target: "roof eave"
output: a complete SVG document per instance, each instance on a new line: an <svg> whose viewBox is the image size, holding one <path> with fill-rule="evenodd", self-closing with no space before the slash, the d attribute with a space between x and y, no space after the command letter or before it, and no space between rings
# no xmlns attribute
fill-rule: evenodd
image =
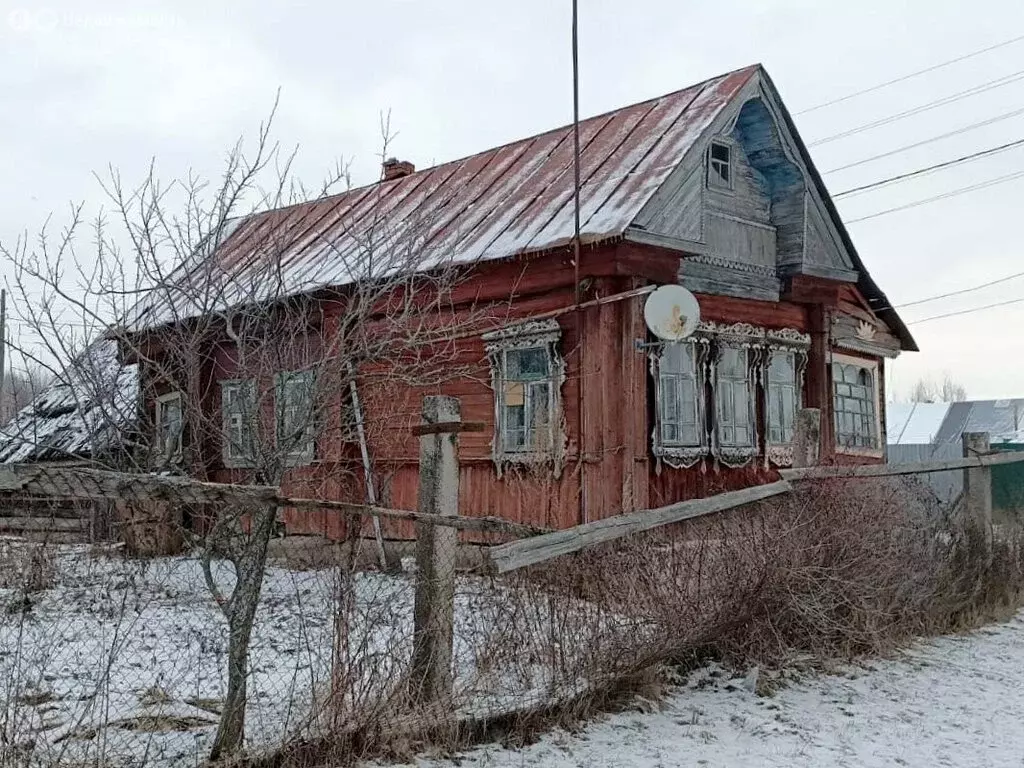
<svg viewBox="0 0 1024 768"><path fill-rule="evenodd" d="M919 352L919 347L903 320L891 305L887 297L870 275L856 249L841 217L818 171L787 107L779 95L778 91L767 72L760 66L760 75L766 87L771 90L781 110L782 115L816 187L853 261L858 273L857 287L862 292L876 314L893 329L904 351Z"/></svg>

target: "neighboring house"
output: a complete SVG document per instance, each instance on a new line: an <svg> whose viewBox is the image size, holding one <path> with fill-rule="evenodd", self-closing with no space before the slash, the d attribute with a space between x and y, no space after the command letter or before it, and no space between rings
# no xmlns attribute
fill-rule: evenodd
<svg viewBox="0 0 1024 768"><path fill-rule="evenodd" d="M950 403L890 403L887 408L886 419L887 438L890 445L961 445L962 435L966 432L988 432L992 443L1024 442L1024 398L1012 399L965 401Z"/></svg>
<svg viewBox="0 0 1024 768"><path fill-rule="evenodd" d="M110 458L126 449L124 441L135 429L138 384L136 367L120 365L117 356L117 345L114 341L102 340L92 344L6 425L0 429L0 463L73 463Z"/></svg>
<svg viewBox="0 0 1024 768"><path fill-rule="evenodd" d="M1024 399L1001 399L993 400L965 401L951 404L948 414L937 433L933 442L940 443L960 443L963 432L989 432L991 442L1024 442Z"/></svg>
<svg viewBox="0 0 1024 768"><path fill-rule="evenodd" d="M581 299L607 302L575 311L573 129L565 127L427 170L391 163L382 182L310 203L251 216L237 224L213 257L241 278L261 257L248 246L254 236L277 235L293 244L282 259L282 273L297 293L315 299L350 283L345 262L331 256L357 247L360 232L381 223L428 222L419 267L426 270L442 261L468 265L459 301L504 300L510 309L507 324L458 341L462 359L474 361L478 373L441 386L438 391L460 396L463 419L485 423L485 431L460 436L461 510L556 528L776 479L776 468L791 463L794 414L802 406L821 408L823 461L883 461L885 448L885 361L917 348L908 330L867 271L772 81L760 66L751 66L670 94L586 120L580 124ZM388 479L384 502L400 508L416 508L418 443L410 429L419 419L418 390L384 414L394 423L389 437L368 445L375 474ZM695 292L704 319L693 339L660 345L646 333L638 287L678 282ZM223 409L226 429L234 429L232 403L246 391L227 354L213 354L198 375L211 409ZM188 417L176 392L166 391L144 403L167 455L179 456ZM328 480L342 457L339 449L312 438L284 480L287 491L315 478ZM193 446L211 480L231 481L239 476L230 438ZM154 340L173 318L156 302L143 301L128 321L129 332ZM285 519L292 532L337 532L320 515L290 512ZM362 500L362 488L335 488L337 496Z"/></svg>

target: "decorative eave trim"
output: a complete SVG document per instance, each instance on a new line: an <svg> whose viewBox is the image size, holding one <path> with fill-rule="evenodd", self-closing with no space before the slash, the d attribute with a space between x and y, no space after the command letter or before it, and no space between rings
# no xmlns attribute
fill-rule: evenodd
<svg viewBox="0 0 1024 768"><path fill-rule="evenodd" d="M778 278L776 268L733 260L707 253L686 257L686 262L690 262L723 268L739 272L773 278Z"/></svg>
<svg viewBox="0 0 1024 768"><path fill-rule="evenodd" d="M854 338L834 339L832 343L834 347L873 356L878 356L893 359L897 358L900 354L900 350L875 344Z"/></svg>
<svg viewBox="0 0 1024 768"><path fill-rule="evenodd" d="M811 335L789 328L783 328L785 329L768 330L766 334L766 338L770 346L782 346L800 349L809 349L811 342Z"/></svg>
<svg viewBox="0 0 1024 768"><path fill-rule="evenodd" d="M510 325L482 334L486 351L490 353L503 349L509 349L524 346L531 346L557 342L561 336L561 328L555 319L545 319L522 322Z"/></svg>

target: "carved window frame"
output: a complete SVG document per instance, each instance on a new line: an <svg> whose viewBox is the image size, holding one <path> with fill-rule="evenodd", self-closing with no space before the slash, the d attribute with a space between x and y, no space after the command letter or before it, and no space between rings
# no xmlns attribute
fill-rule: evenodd
<svg viewBox="0 0 1024 768"><path fill-rule="evenodd" d="M255 381L251 379L220 380L222 420L222 460L225 467L232 468L243 468L253 466L255 455L255 412L256 406ZM241 450L235 451L235 446Z"/></svg>
<svg viewBox="0 0 1024 768"><path fill-rule="evenodd" d="M796 412L803 406L803 391L811 339L809 335L792 329L767 331L761 372L763 397L765 454L766 461L780 466L791 466L793 462L793 443L792 436L795 429ZM792 404L793 422L790 426L790 439L786 440L784 435L785 425L782 425L783 439L773 440L772 429L773 385L771 370L773 357L779 354L791 355L793 359L794 382L790 385L794 391Z"/></svg>
<svg viewBox="0 0 1024 768"><path fill-rule="evenodd" d="M830 373L832 381L832 394L833 420L836 450L840 453L878 458L884 456L884 446L882 442L882 411L879 363L877 359L873 360L832 352L830 362ZM840 397L857 400L861 403L866 399L840 393L840 387L849 383L837 381L835 373L837 366L851 366L866 372L870 378L870 402L872 414L855 414L863 416L868 416L872 431L871 437L873 442L871 446L854 446L841 442L840 413L850 413L837 407Z"/></svg>
<svg viewBox="0 0 1024 768"><path fill-rule="evenodd" d="M293 467L311 464L316 457L316 441L320 425L317 417L316 378L313 370L281 372L275 375L275 416L277 447L282 452L281 459L287 466ZM297 400L292 401L293 394Z"/></svg>
<svg viewBox="0 0 1024 768"><path fill-rule="evenodd" d="M653 344L649 353L650 367L655 389L654 428L652 434L652 450L659 464L663 462L674 468L690 468L706 458L711 451L711 437L708 427L707 400L706 395L711 351L710 338L705 335L699 335L685 341ZM694 393L694 401L692 405L696 420L696 434L694 440L666 439L667 426L665 412L667 388L671 386L679 388L686 379L691 379ZM691 371L666 370L667 354L674 345L686 346L690 353ZM681 392L677 391L679 408L684 407Z"/></svg>
<svg viewBox="0 0 1024 768"><path fill-rule="evenodd" d="M769 330L746 323L724 324L702 321L693 337L679 344L691 345L695 401L692 405L697 414L697 440L691 443L667 441L665 429L666 386L677 373L664 370L666 343L651 344L649 355L651 373L654 383L654 428L652 434L652 451L659 465L663 462L674 468L690 468L708 457L732 469L746 466L763 454L765 461L785 466L793 464L792 442L772 441L769 426L772 385L769 369L773 355L779 353L792 354L794 363L794 390L793 418L801 405L810 336L793 329ZM722 357L726 350L739 350L745 355L743 380L732 377L732 386L742 382L746 391L746 416L749 439L741 443L725 439L725 423L721 417L724 378L721 372Z"/></svg>
<svg viewBox="0 0 1024 768"><path fill-rule="evenodd" d="M183 454L185 419L184 399L182 391L174 391L156 397L154 409L154 433L155 437L154 456L161 463L174 463L180 461ZM164 422L165 414L176 408L178 414L177 431L173 435L166 432L166 426Z"/></svg>
<svg viewBox="0 0 1024 768"><path fill-rule="evenodd" d="M707 323L703 332L712 334L714 342L711 376L714 407L713 439L712 452L716 460L732 468L737 468L747 465L759 455L760 432L757 414L758 387L761 352L765 336L764 329L745 323L738 323L729 326ZM735 386L741 382L746 388L746 426L750 439L745 443L725 439L724 430L730 426L721 419L725 389L725 377L721 374L723 357L726 350L742 352L744 356L743 377L732 377L730 389L735 393Z"/></svg>
<svg viewBox="0 0 1024 768"><path fill-rule="evenodd" d="M494 399L494 431L492 441L492 458L500 477L506 465L551 465L558 475L564 463L565 437L561 389L565 379L565 363L558 349L562 330L555 319L521 323L484 334L485 350L490 364ZM509 368L510 353L519 353L528 350L542 350L547 364L546 376L525 378L514 377ZM513 396L522 399L523 423L521 429L527 437L521 448L508 440L512 429L509 422L508 399ZM546 386L546 402L539 407L534 400L542 385ZM547 412L547 421L540 426L532 421L544 407Z"/></svg>

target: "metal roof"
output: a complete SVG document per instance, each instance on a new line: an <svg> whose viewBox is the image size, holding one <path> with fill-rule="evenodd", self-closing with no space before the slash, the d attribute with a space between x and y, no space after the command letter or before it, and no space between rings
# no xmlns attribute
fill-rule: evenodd
<svg viewBox="0 0 1024 768"><path fill-rule="evenodd" d="M886 431L888 444L929 444L935 441L951 407L949 403L889 403L886 407Z"/></svg>
<svg viewBox="0 0 1024 768"><path fill-rule="evenodd" d="M571 125L408 175L306 203L249 216L235 225L214 250L222 282L216 288L225 304L254 300L253 289L267 290L267 267L272 261L275 295L292 295L324 287L344 285L365 277L371 253L376 276L411 267L426 269L444 263L469 263L546 250L570 243L574 234L573 179L573 133ZM584 120L580 124L580 203L581 241L590 243L620 236L724 107L760 68L754 65L657 98ZM129 329L151 327L194 314L182 305L189 292L183 291L170 303L165 295L146 297L125 322ZM189 286L210 283L210 263L200 257L178 275Z"/></svg>
<svg viewBox="0 0 1024 768"><path fill-rule="evenodd" d="M1016 440L1024 425L1024 399L964 401L952 405L946 418L934 439L936 443L959 442L964 432L988 432L992 441Z"/></svg>
<svg viewBox="0 0 1024 768"><path fill-rule="evenodd" d="M56 461L93 456L116 447L133 428L138 387L137 367L133 365L123 366L118 362L116 341L101 340L91 345L9 423L0 430L0 464L30 461Z"/></svg>

